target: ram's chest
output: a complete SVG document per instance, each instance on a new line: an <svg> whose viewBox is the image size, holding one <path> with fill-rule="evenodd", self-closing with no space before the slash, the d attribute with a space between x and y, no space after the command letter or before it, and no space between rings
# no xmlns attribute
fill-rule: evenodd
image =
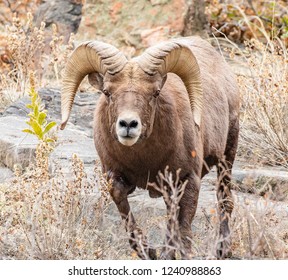
<svg viewBox="0 0 288 280"><path fill-rule="evenodd" d="M157 145L157 147L149 146L142 149L136 145L132 148L122 147L117 145L116 147L110 146L109 158L105 164L108 168L119 172L124 175L130 184L136 185L140 187L146 188L147 182L155 182L159 170L163 172L167 165L173 165L175 155L174 151L164 146L161 147Z"/></svg>

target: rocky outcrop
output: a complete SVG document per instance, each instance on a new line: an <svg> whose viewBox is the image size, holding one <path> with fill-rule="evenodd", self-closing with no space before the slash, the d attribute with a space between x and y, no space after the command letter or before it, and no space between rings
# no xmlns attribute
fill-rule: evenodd
<svg viewBox="0 0 288 280"><path fill-rule="evenodd" d="M142 49L158 42L175 36L179 36L184 26L184 22L183 18L187 9L187 5L185 0L160 0L118 1L108 0L106 1L99 1L95 4L87 1L85 12L79 30L79 34L85 34L85 38L101 40L112 43L124 51L128 48L128 54L133 48L136 53Z"/></svg>
<svg viewBox="0 0 288 280"><path fill-rule="evenodd" d="M2 167L0 167L0 183L5 181L13 176L13 172L8 168Z"/></svg>
<svg viewBox="0 0 288 280"><path fill-rule="evenodd" d="M95 152L94 143L92 137L92 130L93 115L98 96L96 93L86 94L80 93L75 96L75 102L69 123L65 131L58 131L57 135L58 137L57 145L51 156L51 162L60 162L66 167L73 153L77 153L86 165L93 165L97 157ZM23 133L22 130L27 128L26 122L28 110L25 105L29 103L28 97L23 97L6 109L0 119L0 164L13 170L14 165L18 164L24 168L35 159L35 151L38 140L32 135ZM48 110L50 119L60 122L60 92L56 89L40 89L39 93L46 109Z"/></svg>
<svg viewBox="0 0 288 280"><path fill-rule="evenodd" d="M79 27L81 21L82 15L82 8L83 6L82 1L76 0L51 0L49 1L43 1L39 6L34 16L34 20L37 26L41 26L40 25L42 21L46 23L46 28L54 24L56 25L59 33L61 35L64 37L64 42L68 42L71 33L76 33Z"/></svg>
<svg viewBox="0 0 288 280"><path fill-rule="evenodd" d="M33 159L35 155L35 147L38 141L31 135L25 135L22 131L26 126L25 121L24 123L23 118L15 115L11 116L4 117L0 118L0 127L1 131L0 144L0 160L2 164L13 170L14 164L19 163L24 166L27 166Z"/></svg>
<svg viewBox="0 0 288 280"><path fill-rule="evenodd" d="M206 16L205 11L206 4L204 0L200 0L202 1L192 1L188 7L184 20L184 25L183 29L181 33L182 36L187 36L198 35L202 37L208 37L207 28L208 30L208 21Z"/></svg>
<svg viewBox="0 0 288 280"><path fill-rule="evenodd" d="M83 93L79 92L75 97L75 99L69 122L77 126L77 129L84 131L87 131L89 135L92 135L92 130L93 116L94 110L99 96L100 95L94 92L88 93ZM49 118L60 122L61 116L61 110L60 89L40 89L39 94L49 114ZM8 107L3 113L2 117L11 116L15 116L22 117L22 121L27 116L28 110L25 105L29 103L29 97L23 97L13 104Z"/></svg>

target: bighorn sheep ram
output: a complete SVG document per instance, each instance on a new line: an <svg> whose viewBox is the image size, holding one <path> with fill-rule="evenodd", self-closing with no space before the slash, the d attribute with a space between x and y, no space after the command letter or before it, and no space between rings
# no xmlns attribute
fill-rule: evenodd
<svg viewBox="0 0 288 280"><path fill-rule="evenodd" d="M97 105L94 122L94 137L96 149L101 160L103 170L113 181L110 193L126 225L126 229L130 235L130 243L141 258L156 259L156 250L148 246L143 236L141 246L135 240L136 233L142 235L132 215L127 197L138 187L148 189L150 197L161 196L160 192L149 183L157 183L157 175L169 165L169 171L174 173L181 168L180 177L182 182L187 181L184 193L179 203L178 225L183 249L181 253L184 258L190 255L192 234L191 223L196 211L201 178L216 164L218 173L217 188L217 195L220 221L219 238L217 249L217 258L225 258L231 255L229 221L233 207L233 201L230 189L231 171L237 148L239 125L239 100L237 84L231 70L223 59L209 43L198 37L186 37L168 41L149 48L142 55L129 60L117 49L111 45L97 41L86 42L77 47L68 59L63 80L62 97L62 120L61 129L64 129L69 117L75 95L80 83L87 74L91 84L96 85L102 92ZM161 254L162 258L171 259L175 258L175 250L170 249Z"/></svg>

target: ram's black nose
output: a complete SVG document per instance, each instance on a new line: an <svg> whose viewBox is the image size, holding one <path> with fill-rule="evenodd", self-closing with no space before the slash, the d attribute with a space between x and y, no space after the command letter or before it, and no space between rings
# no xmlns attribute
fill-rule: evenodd
<svg viewBox="0 0 288 280"><path fill-rule="evenodd" d="M121 119L119 122L120 127L128 129L133 128L137 128L138 124L138 121L136 120L128 121Z"/></svg>

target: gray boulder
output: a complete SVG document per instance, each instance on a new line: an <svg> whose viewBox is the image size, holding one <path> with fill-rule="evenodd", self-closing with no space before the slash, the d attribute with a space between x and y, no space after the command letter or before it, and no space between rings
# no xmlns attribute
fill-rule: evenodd
<svg viewBox="0 0 288 280"><path fill-rule="evenodd" d="M37 26L41 26L40 25L43 20L46 24L46 28L54 24L56 25L60 34L64 36L64 40L67 44L71 33L76 33L79 27L81 21L82 15L82 8L83 6L82 1L72 0L50 0L48 1L44 0L40 5L35 13L34 20Z"/></svg>
<svg viewBox="0 0 288 280"><path fill-rule="evenodd" d="M13 170L14 164L18 163L24 166L28 166L35 156L35 148L38 142L36 138L31 135L22 132L23 129L27 128L27 125L24 120L23 117L15 115L11 115L9 116L1 117L0 120L0 163Z"/></svg>
<svg viewBox="0 0 288 280"><path fill-rule="evenodd" d="M65 130L57 132L58 138L57 145L51 156L52 162L61 161L66 167L73 153L76 153L83 161L87 165L93 165L96 158L96 153L92 136L92 131L93 115L98 97L100 95L93 93L80 93L76 95L70 121ZM12 169L15 164L20 164L24 169L35 157L35 151L38 141L35 136L23 133L22 130L28 127L25 121L27 117L28 110L25 105L29 103L29 97L23 97L6 109L0 119L0 164ZM43 103L48 111L50 119L60 123L61 117L61 112L60 91L56 89L40 89L39 93Z"/></svg>
<svg viewBox="0 0 288 280"><path fill-rule="evenodd" d="M87 131L92 137L93 116L97 101L99 97L99 93L81 93L81 92L76 95L69 122L77 126L78 130ZM60 89L49 89L43 88L38 91L43 103L48 111L49 118L60 123L61 119L61 106ZM15 116L26 117L29 110L25 107L29 102L29 97L23 97L11 105L3 112L3 116Z"/></svg>
<svg viewBox="0 0 288 280"><path fill-rule="evenodd" d="M8 168L2 167L0 167L0 183L5 181L9 179L13 176L13 172Z"/></svg>

